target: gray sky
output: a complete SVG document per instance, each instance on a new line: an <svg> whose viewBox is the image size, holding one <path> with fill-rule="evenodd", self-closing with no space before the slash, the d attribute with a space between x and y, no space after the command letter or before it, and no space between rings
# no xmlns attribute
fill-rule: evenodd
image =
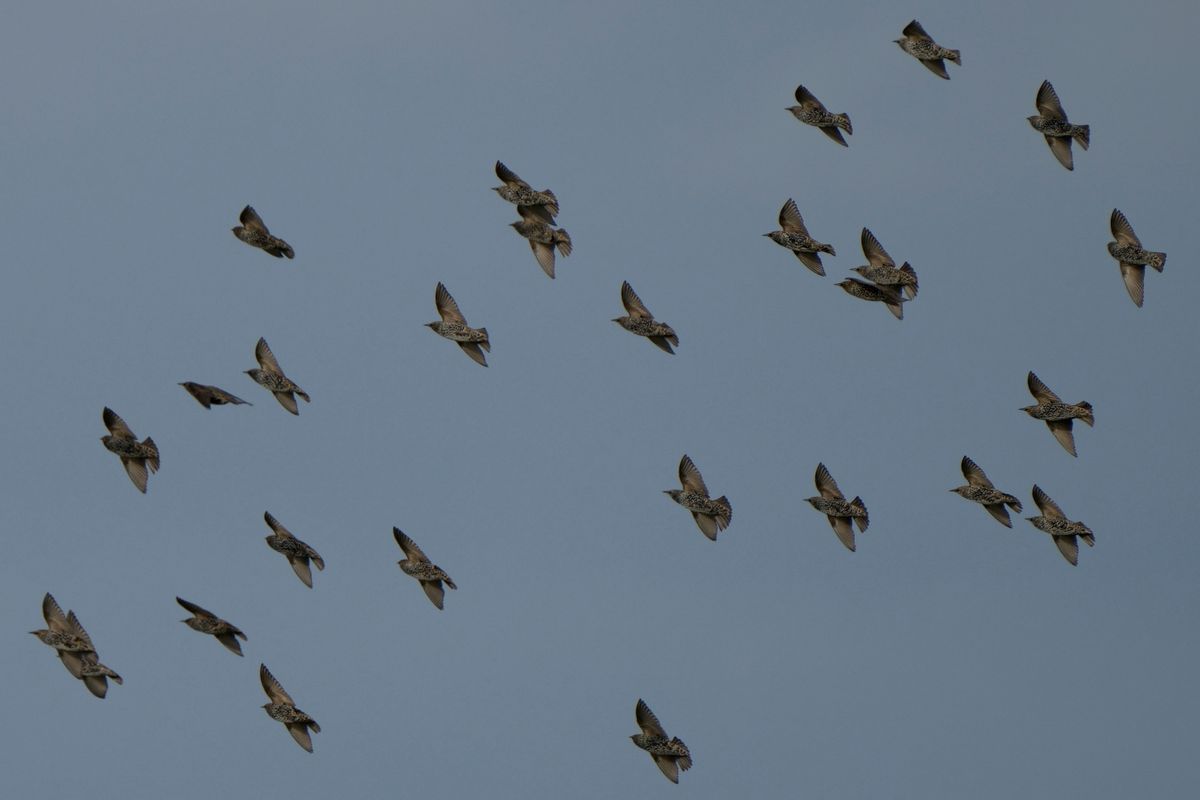
<svg viewBox="0 0 1200 800"><path fill-rule="evenodd" d="M846 3L800 10L792 3L442 3L275 4L11 6L0 35L6 285L0 295L0 357L8 381L0 603L7 681L0 698L11 797L58 797L89 786L97 797L325 796L558 797L1172 797L1195 785L1197 541L1189 519L1198 448L1194 264L1196 9L1193 3L937 3ZM1035 482L1097 535L1074 569L1022 518L1010 532L953 494L964 453L1027 505ZM553 187L576 250L550 282L509 224L517 214L490 190L498 157L538 188ZM77 613L124 684L95 701L32 636L46 590ZM901 322L833 285L863 260L857 241L863 225L920 274L921 291ZM1052 80L1073 122L1092 124L1092 146L1068 174L1025 120L1041 80ZM686 452L734 507L733 523L713 545L665 495ZM1148 248L1170 253L1164 274L1147 274L1145 308L1135 309L1105 248L1111 209L1122 208ZM1077 461L1022 412L1030 368L1067 400L1094 403L1096 428L1077 426ZM818 461L870 508L871 525L851 555L805 499ZM692 749L696 766L673 788L629 741L638 696ZM162 467L143 498L99 441L106 404L161 448ZM438 280L494 344L486 371L427 330ZM821 279L764 237L793 196L815 237L838 248ZM322 727L310 757L261 711L260 660ZM459 583L439 614L397 566L396 524ZM244 375L261 335L312 401L295 419ZM674 358L616 327L623 279L682 339ZM264 543L266 509L327 559L310 592ZM965 62L941 82L890 42L913 16ZM855 123L845 150L785 112L799 82ZM244 660L181 625L176 594L214 610L248 632ZM296 261L279 263L228 233L246 202L296 248ZM255 404L205 412L176 383L216 383Z"/></svg>

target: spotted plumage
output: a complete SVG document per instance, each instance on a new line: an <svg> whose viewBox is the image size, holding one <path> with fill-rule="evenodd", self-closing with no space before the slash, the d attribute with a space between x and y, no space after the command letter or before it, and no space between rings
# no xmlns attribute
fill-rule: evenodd
<svg viewBox="0 0 1200 800"><path fill-rule="evenodd" d="M724 495L712 500L699 470L689 456L685 454L680 461L678 472L682 490L664 490L675 502L692 512L695 522L704 535L712 541L716 541L718 532L725 530L731 522L732 516L731 504Z"/></svg>
<svg viewBox="0 0 1200 800"><path fill-rule="evenodd" d="M110 434L100 438L104 446L119 457L130 479L140 492L146 493L148 479L147 468L151 474L158 471L160 464L159 450L153 439L149 437L140 442L122 418L106 406L102 413L103 421Z"/></svg>
<svg viewBox="0 0 1200 800"><path fill-rule="evenodd" d="M1035 101L1039 114L1027 118L1032 127L1043 134L1054 156L1067 170L1073 170L1072 140L1077 141L1084 150L1088 149L1090 142L1090 125L1071 125L1051 83L1047 79L1039 89Z"/></svg>
<svg viewBox="0 0 1200 800"><path fill-rule="evenodd" d="M441 317L440 321L425 324L441 336L457 343L465 354L481 366L488 367L483 350L490 352L489 336L486 328L471 329L453 297L440 281L435 288L435 305Z"/></svg>
<svg viewBox="0 0 1200 800"><path fill-rule="evenodd" d="M836 252L832 245L819 242L811 237L794 200L789 198L782 207L779 216L779 223L781 230L763 234L779 245L789 250L807 267L817 275L824 276L825 272L819 253L824 252L836 257Z"/></svg>
<svg viewBox="0 0 1200 800"><path fill-rule="evenodd" d="M284 555L288 560L298 578L309 588L313 587L310 563L315 564L318 570L324 570L325 563L319 554L311 547L297 538L274 518L269 512L264 512L265 523L274 531L264 539L272 549Z"/></svg>
<svg viewBox="0 0 1200 800"><path fill-rule="evenodd" d="M630 737L636 746L648 752L663 774L673 783L678 784L680 771L686 771L691 768L693 761L689 750L684 742L677 737L669 737L662 725L644 701L639 699L635 707L635 718L641 732Z"/></svg>
<svg viewBox="0 0 1200 800"><path fill-rule="evenodd" d="M1020 408L1035 419L1044 420L1051 432L1063 448L1073 456L1077 456L1073 433L1073 419L1078 419L1090 427L1094 425L1094 414L1092 405L1085 401L1073 404L1066 404L1038 378L1031 370L1027 377L1027 386L1038 404Z"/></svg>
<svg viewBox="0 0 1200 800"><path fill-rule="evenodd" d="M1034 500L1042 514L1039 516L1026 518L1038 529L1052 536L1054 542L1065 559L1075 567L1078 562L1078 539L1082 538L1090 547L1095 545L1094 533L1082 522L1069 520L1055 502L1038 486L1034 485L1032 491Z"/></svg>
<svg viewBox="0 0 1200 800"><path fill-rule="evenodd" d="M212 635L223 645L232 652L240 656L244 655L237 639L247 640L246 636L240 629L209 611L180 597L176 597L177 603L194 615L181 621L192 629L202 633Z"/></svg>
<svg viewBox="0 0 1200 800"><path fill-rule="evenodd" d="M245 371L254 381L273 393L280 405L293 415L298 415L297 395L307 403L311 401L309 395L285 375L264 338L260 338L256 344L255 356L261 368Z"/></svg>
<svg viewBox="0 0 1200 800"><path fill-rule="evenodd" d="M1144 250L1142 244L1124 214L1117 209L1113 209L1110 219L1110 228L1115 241L1107 243L1108 253L1118 261L1122 277L1128 292L1135 305L1139 307L1143 306L1145 266L1149 266L1161 273L1165 265L1166 253Z"/></svg>
<svg viewBox="0 0 1200 800"><path fill-rule="evenodd" d="M80 678L90 692L96 697L102 699L106 697L109 678L118 684L123 684L123 680L120 675L99 661L95 652L82 653Z"/></svg>
<svg viewBox="0 0 1200 800"><path fill-rule="evenodd" d="M73 613L69 616L64 612L50 593L46 593L43 599L42 609L47 628L31 631L42 643L54 648L64 666L73 677L82 678L83 656L87 654L95 654L95 648L89 636Z"/></svg>
<svg viewBox="0 0 1200 800"><path fill-rule="evenodd" d="M250 404L230 393L215 386L201 384L193 382L183 382L179 384L205 408L210 410L211 406Z"/></svg>
<svg viewBox="0 0 1200 800"><path fill-rule="evenodd" d="M286 241L270 234L269 230L261 218L251 206L247 205L241 213L239 218L242 225L232 228L232 232L238 239L254 247L259 248L277 258L281 258L285 256L289 259L294 258L294 250Z"/></svg>
<svg viewBox="0 0 1200 800"><path fill-rule="evenodd" d="M856 267L852 270L878 286L892 288L899 287L909 299L915 298L918 291L918 280L915 270L906 261L901 267L897 268L894 261L871 231L863 227L861 234L861 244L864 254L868 261L867 265Z"/></svg>
<svg viewBox="0 0 1200 800"><path fill-rule="evenodd" d="M317 722L295 705L294 701L264 664L260 664L260 681L270 701L262 706L270 718L281 723L286 727L296 743L309 753L314 751L309 731L319 733L321 729Z"/></svg>
<svg viewBox="0 0 1200 800"><path fill-rule="evenodd" d="M1012 495L997 490L984 471L969 457L964 456L961 463L962 472L968 483L949 490L968 500L982 505L995 519L1008 528L1013 526L1005 505L1010 507L1019 514L1023 509L1019 499Z"/></svg>
<svg viewBox="0 0 1200 800"><path fill-rule="evenodd" d="M920 61L930 71L944 79L950 78L943 60L949 60L961 67L961 58L959 50L942 47L935 42L925 31L918 21L914 19L902 30L903 38L894 41L904 51Z"/></svg>
<svg viewBox="0 0 1200 800"><path fill-rule="evenodd" d="M908 301L898 290L890 286L878 286L851 278L847 278L837 283L846 293L861 300L884 303L890 312L898 319L903 320L903 304Z"/></svg>
<svg viewBox="0 0 1200 800"><path fill-rule="evenodd" d="M841 129L852 135L852 125L847 113L831 113L825 107L811 92L802 85L795 90L795 98L799 105L786 108L798 120L806 124L817 127L830 138L843 146L849 146L841 133Z"/></svg>
<svg viewBox="0 0 1200 800"><path fill-rule="evenodd" d="M869 524L868 512L861 498L857 496L847 501L833 478L823 463L819 463L815 475L815 484L820 496L805 498L815 509L826 516L836 535L846 548L854 553L856 545L853 525L857 525L860 532L865 532Z"/></svg>
<svg viewBox="0 0 1200 800"><path fill-rule="evenodd" d="M558 201L554 193L548 189L537 191L501 162L497 160L495 167L496 176L503 182L502 186L492 188L500 197L529 213L530 217L548 225L555 225L555 218L559 213Z"/></svg>
<svg viewBox="0 0 1200 800"><path fill-rule="evenodd" d="M679 339L670 325L656 320L629 284L626 280L621 286L621 300L628 314L611 320L626 330L636 335L648 338L651 342L664 351L673 354L672 345L679 346Z"/></svg>
<svg viewBox="0 0 1200 800"><path fill-rule="evenodd" d="M518 212L523 219L510 225L523 237L527 239L538 263L550 278L555 278L555 247L564 258L571 254L573 246L569 234L563 229L557 229L538 219L537 214L526 207L518 206Z"/></svg>
<svg viewBox="0 0 1200 800"><path fill-rule="evenodd" d="M453 590L457 589L456 584L444 570L431 562L415 542L395 526L392 534L406 557L397 563L404 573L418 580L424 592L437 609L443 610L444 593L443 584Z"/></svg>

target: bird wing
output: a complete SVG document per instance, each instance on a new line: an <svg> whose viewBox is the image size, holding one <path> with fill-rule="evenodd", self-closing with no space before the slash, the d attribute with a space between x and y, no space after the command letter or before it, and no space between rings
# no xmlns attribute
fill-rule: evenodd
<svg viewBox="0 0 1200 800"><path fill-rule="evenodd" d="M1035 503L1044 516L1052 518L1066 519L1065 515L1059 507L1039 486L1034 484L1032 492Z"/></svg>
<svg viewBox="0 0 1200 800"><path fill-rule="evenodd" d="M902 30L902 34L906 37L924 39L932 41L932 39L926 32L918 21L914 19Z"/></svg>
<svg viewBox="0 0 1200 800"><path fill-rule="evenodd" d="M782 208L779 215L779 223L783 231L793 233L799 233L805 236L810 236L794 199L789 198L785 203Z"/></svg>
<svg viewBox="0 0 1200 800"><path fill-rule="evenodd" d="M684 490L696 493L707 497L709 492L699 470L689 456L685 454L682 458L679 465L679 478Z"/></svg>
<svg viewBox="0 0 1200 800"><path fill-rule="evenodd" d="M807 108L817 109L823 111L827 111L824 105L808 90L803 85L799 85L795 91L795 97L798 103Z"/></svg>
<svg viewBox="0 0 1200 800"><path fill-rule="evenodd" d="M1112 234L1118 242L1135 246L1140 248L1142 246L1140 241L1124 214L1119 210L1114 208L1110 220L1110 226Z"/></svg>
<svg viewBox="0 0 1200 800"><path fill-rule="evenodd" d="M265 339L260 337L255 348L255 356L262 369L281 375L283 374L282 370L277 360Z"/></svg>
<svg viewBox="0 0 1200 800"><path fill-rule="evenodd" d="M894 261L871 231L864 227L861 236L861 243L864 254L871 265L876 266L896 267Z"/></svg>
<svg viewBox="0 0 1200 800"><path fill-rule="evenodd" d="M269 235L269 230L261 218L252 206L247 205L240 214L239 219L243 226L247 228L256 230L266 235Z"/></svg>
<svg viewBox="0 0 1200 800"><path fill-rule="evenodd" d="M990 488L994 488L993 484L982 469L969 457L964 456L961 465L962 471L969 484L976 486L980 486Z"/></svg>
<svg viewBox="0 0 1200 800"><path fill-rule="evenodd" d="M266 523L277 535L289 538L294 538L293 534L287 529L275 518L268 512L264 512L264 519Z"/></svg>
<svg viewBox="0 0 1200 800"><path fill-rule="evenodd" d="M121 417L109 408L105 407L102 414L103 420L105 425L112 435L120 437L124 437L137 438L133 432Z"/></svg>
<svg viewBox="0 0 1200 800"><path fill-rule="evenodd" d="M212 619L217 619L216 615L209 611L195 604L176 596L177 603L195 615Z"/></svg>
<svg viewBox="0 0 1200 800"><path fill-rule="evenodd" d="M454 299L443 284L439 282L435 290L435 302L438 312L444 322L457 322L466 326L467 323Z"/></svg>
<svg viewBox="0 0 1200 800"><path fill-rule="evenodd" d="M652 319L653 315L644 304L629 283L626 281L622 283L621 292L621 296L622 302L629 315L635 318Z"/></svg>
<svg viewBox="0 0 1200 800"><path fill-rule="evenodd" d="M260 680L267 695L272 702L285 704L295 706L294 701L278 681L264 664L260 664Z"/></svg>
<svg viewBox="0 0 1200 800"><path fill-rule="evenodd" d="M827 499L845 499L836 482L823 463L819 463L815 475L815 485L821 496Z"/></svg>
<svg viewBox="0 0 1200 800"><path fill-rule="evenodd" d="M404 553L408 558L416 561L429 562L428 558L414 541L408 536L397 528L393 526L393 533L396 541Z"/></svg>
<svg viewBox="0 0 1200 800"><path fill-rule="evenodd" d="M529 189L533 188L499 160L495 165L495 171L498 178L506 184L512 184Z"/></svg>
<svg viewBox="0 0 1200 800"><path fill-rule="evenodd" d="M1039 404L1056 403L1060 403L1063 401L1039 379L1034 372L1030 371L1027 377L1027 384L1030 392Z"/></svg>
<svg viewBox="0 0 1200 800"><path fill-rule="evenodd" d="M1038 110L1042 117L1063 121L1067 121L1067 116L1055 91L1050 82L1046 79L1038 90L1035 103Z"/></svg>
<svg viewBox="0 0 1200 800"><path fill-rule="evenodd" d="M656 716L642 699L638 699L635 709L636 722L644 733L649 736L654 736L666 739L667 734Z"/></svg>

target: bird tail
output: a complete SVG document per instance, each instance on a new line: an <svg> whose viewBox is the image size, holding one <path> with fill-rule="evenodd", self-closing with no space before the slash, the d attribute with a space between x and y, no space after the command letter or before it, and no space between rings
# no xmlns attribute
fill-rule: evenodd
<svg viewBox="0 0 1200 800"><path fill-rule="evenodd" d="M960 51L956 49L950 50L946 51L945 57L957 65L961 67L961 60Z"/></svg>
<svg viewBox="0 0 1200 800"><path fill-rule="evenodd" d="M1079 419L1090 427L1094 426L1094 414L1092 405L1084 400L1076 405L1082 410L1079 416Z"/></svg>
<svg viewBox="0 0 1200 800"><path fill-rule="evenodd" d="M1166 258L1166 253L1162 252L1147 252L1148 261L1148 265L1161 273L1164 267Z"/></svg>
<svg viewBox="0 0 1200 800"><path fill-rule="evenodd" d="M571 254L573 247L571 239L568 233L563 229L559 229L553 232L553 242L557 247L561 255L565 257Z"/></svg>
<svg viewBox="0 0 1200 800"><path fill-rule="evenodd" d="M146 457L146 463L152 473L157 472L160 464L159 457L159 452L156 444L151 437L147 437L142 443L142 445L149 448L154 454Z"/></svg>
<svg viewBox="0 0 1200 800"><path fill-rule="evenodd" d="M869 524L869 518L865 505L858 495L850 503L851 507L861 511L862 517L854 517L853 520L858 527L860 532L865 532Z"/></svg>
<svg viewBox="0 0 1200 800"><path fill-rule="evenodd" d="M732 510L731 505L726 496L722 495L721 497L717 498L714 502L721 507L720 513L714 516L719 530L723 530L730 524L732 517Z"/></svg>
<svg viewBox="0 0 1200 800"><path fill-rule="evenodd" d="M906 261L900 268L900 270L910 276L913 281L912 285L907 285L903 286L905 294L911 299L914 299L917 295L919 286L916 273L912 266Z"/></svg>
<svg viewBox="0 0 1200 800"><path fill-rule="evenodd" d="M833 120L835 125L852 135L852 125L848 114L835 114Z"/></svg>
<svg viewBox="0 0 1200 800"><path fill-rule="evenodd" d="M310 398L308 394L302 390L298 389L294 390L296 395L302 398L306 403L311 403Z"/></svg>
<svg viewBox="0 0 1200 800"><path fill-rule="evenodd" d="M1077 125L1072 132L1072 136L1080 145L1085 150L1089 149L1090 139L1090 125Z"/></svg>
<svg viewBox="0 0 1200 800"><path fill-rule="evenodd" d="M488 332L486 328L479 328L478 331L483 334L484 338L479 344L485 350L490 353L490 345L489 336Z"/></svg>

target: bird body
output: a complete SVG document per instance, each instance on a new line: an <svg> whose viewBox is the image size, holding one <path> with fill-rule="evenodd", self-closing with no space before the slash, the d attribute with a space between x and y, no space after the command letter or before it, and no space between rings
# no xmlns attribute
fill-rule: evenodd
<svg viewBox="0 0 1200 800"><path fill-rule="evenodd" d="M457 343L463 351L474 361L482 366L488 367L483 350L490 352L489 336L486 328L473 328L468 325L457 304L443 284L439 282L435 289L435 303L442 320L425 324L441 336Z"/></svg>
<svg viewBox="0 0 1200 800"><path fill-rule="evenodd" d="M647 338L654 344L665 352L673 354L672 345L679 346L678 336L670 325L656 320L626 280L621 286L621 296L627 315L611 320L626 330L636 335Z"/></svg>
<svg viewBox="0 0 1200 800"><path fill-rule="evenodd" d="M732 518L731 504L725 496L712 499L699 471L690 457L684 454L679 465L679 473L682 489L663 490L676 502L691 512L697 525L707 538L716 542L718 532L728 527Z"/></svg>
<svg viewBox="0 0 1200 800"><path fill-rule="evenodd" d="M399 529L394 527L393 536L407 558L399 560L398 565L404 573L418 580L423 590L436 608L443 611L444 597L443 584L453 590L457 589L456 584L444 570L431 562L416 543Z"/></svg>
<svg viewBox="0 0 1200 800"><path fill-rule="evenodd" d="M969 457L964 456L961 463L961 469L968 483L950 490L963 498L982 505L996 520L1007 527L1012 528L1012 523L1005 506L1018 513L1022 512L1022 504L1018 498L996 489L984 471Z"/></svg>
<svg viewBox="0 0 1200 800"><path fill-rule="evenodd" d="M195 604L176 596L177 602L194 615L181 621L198 632L214 636L219 642L232 652L240 656L244 655L237 639L247 640L246 636L240 629L209 611Z"/></svg>
<svg viewBox="0 0 1200 800"><path fill-rule="evenodd" d="M232 228L233 235L247 244L260 249L277 258L281 258L285 256L289 259L294 259L294 249L286 241L270 234L269 230L258 214L251 206L247 205L243 210L239 217L241 225Z"/></svg>
<svg viewBox="0 0 1200 800"><path fill-rule="evenodd" d="M228 405L251 404L232 394L215 386L201 384L194 382L183 382L179 384L205 408L209 409L214 405Z"/></svg>
<svg viewBox="0 0 1200 800"><path fill-rule="evenodd" d="M898 290L890 286L879 286L852 278L848 278L836 284L848 294L861 300L884 303L890 312L898 319L903 320L903 303L908 301Z"/></svg>
<svg viewBox="0 0 1200 800"><path fill-rule="evenodd" d="M150 436L140 442L122 418L106 406L101 417L111 434L101 437L102 444L111 452L118 455L129 477L139 491L146 494L148 478L147 468L151 474L158 471L160 464L160 455L156 444Z"/></svg>
<svg viewBox="0 0 1200 800"><path fill-rule="evenodd" d="M279 403L291 414L298 415L297 395L307 403L311 401L309 395L285 375L264 337L260 338L256 344L255 355L260 368L245 371L255 382L272 392Z"/></svg>
<svg viewBox="0 0 1200 800"><path fill-rule="evenodd" d="M1072 140L1077 141L1084 150L1088 149L1090 142L1090 125L1071 125L1052 85L1047 79L1040 87L1035 102L1039 114L1027 118L1032 127L1043 134L1054 156L1067 170L1073 170Z"/></svg>
<svg viewBox="0 0 1200 800"><path fill-rule="evenodd" d="M548 189L540 191L535 190L526 182L501 162L497 160L495 167L496 176L503 182L502 186L492 188L501 198L515 205L538 220L549 225L555 225L555 218L559 213L558 201L554 193Z"/></svg>
<svg viewBox="0 0 1200 800"><path fill-rule="evenodd" d="M861 498L857 496L848 501L823 463L819 463L815 475L815 484L820 496L805 498L816 510L825 515L838 538L849 551L856 551L856 545L853 526L857 525L860 532L865 532L869 525L869 516L865 505Z"/></svg>
<svg viewBox="0 0 1200 800"><path fill-rule="evenodd" d="M630 736L635 745L649 753L657 766L671 782L678 784L680 771L686 771L691 768L693 761L689 750L684 742L677 737L669 737L656 717L643 700L639 699L635 707L635 718L642 732Z"/></svg>
<svg viewBox="0 0 1200 800"><path fill-rule="evenodd" d="M510 224L518 234L527 239L538 263L550 278L555 278L555 247L563 257L569 256L573 248L571 239L566 230L553 228L524 207L519 206L518 211L524 219Z"/></svg>
<svg viewBox="0 0 1200 800"><path fill-rule="evenodd" d="M1121 274L1130 297L1139 308L1143 305L1145 267L1149 266L1161 273L1165 265L1166 253L1144 250L1139 239L1123 213L1114 208L1110 220L1110 228L1115 241L1107 243L1107 249L1111 256L1119 262Z"/></svg>
<svg viewBox="0 0 1200 800"><path fill-rule="evenodd" d="M809 91L801 84L794 92L798 105L786 108L796 119L808 125L817 127L830 138L843 146L849 146L840 132L843 130L852 135L852 125L847 113L832 113Z"/></svg>
<svg viewBox="0 0 1200 800"><path fill-rule="evenodd" d="M902 30L903 38L894 41L905 52L917 59L929 70L940 77L949 80L949 76L944 61L949 60L961 67L961 56L959 50L942 47L935 42L925 31L918 21L914 19Z"/></svg>
<svg viewBox="0 0 1200 800"><path fill-rule="evenodd" d="M1073 420L1078 419L1089 426L1094 426L1094 413L1092 405L1084 400L1074 404L1065 403L1038 378L1031 370L1027 376L1027 384L1030 392L1039 403L1019 409L1034 418L1045 421L1052 433L1063 448L1073 456L1077 456L1073 433Z"/></svg>
<svg viewBox="0 0 1200 800"><path fill-rule="evenodd" d="M288 730L297 744L310 753L314 752L309 731L319 733L321 729L317 722L295 705L294 701L264 664L260 664L260 681L270 701L262 706L270 718L283 724Z"/></svg>
<svg viewBox="0 0 1200 800"><path fill-rule="evenodd" d="M1068 519L1056 503L1035 484L1032 491L1035 502L1042 514L1039 516L1027 518L1036 528L1052 536L1056 545L1065 559L1075 567L1078 562L1078 539L1082 539L1090 546L1094 546L1095 540L1094 534L1088 526L1081 522Z"/></svg>
<svg viewBox="0 0 1200 800"><path fill-rule="evenodd" d="M815 274L824 276L825 272L819 253L824 252L836 257L836 252L832 245L819 242L811 237L794 200L789 198L782 207L779 216L779 223L781 230L762 234L779 245L793 252L796 257Z"/></svg>
<svg viewBox="0 0 1200 800"><path fill-rule="evenodd" d="M311 547L297 538L283 526L268 512L264 512L264 519L274 533L264 538L269 547L287 557L297 577L309 588L313 587L310 562L320 570L324 569L325 564L321 556Z"/></svg>

